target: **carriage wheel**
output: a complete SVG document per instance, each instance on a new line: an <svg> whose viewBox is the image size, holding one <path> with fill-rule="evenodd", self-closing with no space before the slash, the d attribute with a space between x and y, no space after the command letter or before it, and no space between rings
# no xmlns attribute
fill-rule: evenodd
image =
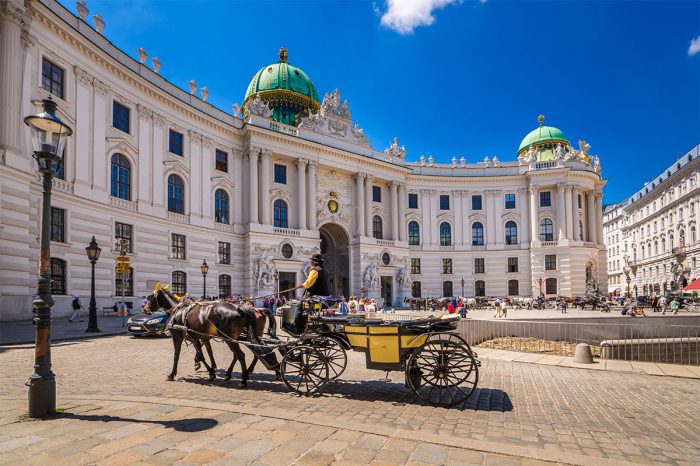
<svg viewBox="0 0 700 466"><path fill-rule="evenodd" d="M332 338L323 337L314 341L313 346L325 356L328 365L330 381L336 379L345 371L347 364L347 355L346 351L336 339Z"/></svg>
<svg viewBox="0 0 700 466"><path fill-rule="evenodd" d="M299 394L307 396L320 392L329 380L329 367L326 356L320 351L310 346L302 345L298 345L293 347L287 351L280 365L280 370L282 379L287 386Z"/></svg>
<svg viewBox="0 0 700 466"><path fill-rule="evenodd" d="M469 346L462 338L453 334L442 334L430 339L413 353L407 362L406 378L409 385L419 398L425 402L435 405L448 407L457 405L467 400L473 393L478 381L478 368L479 364Z"/></svg>

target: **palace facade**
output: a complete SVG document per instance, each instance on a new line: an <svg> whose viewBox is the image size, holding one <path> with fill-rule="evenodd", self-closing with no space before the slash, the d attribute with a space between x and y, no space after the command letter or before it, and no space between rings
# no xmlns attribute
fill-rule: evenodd
<svg viewBox="0 0 700 466"><path fill-rule="evenodd" d="M159 74L161 62L140 48L135 59L113 46L103 34L104 20L97 14L89 25L87 6L80 2L77 17L53 0L0 0L0 317L4 320L30 318L38 268L41 185L22 117L37 112L44 98L56 100L60 117L74 129L53 187L51 230L52 287L58 315L67 312L72 295L89 298L91 267L84 250L94 235L102 250L96 269L98 306L111 306L123 292L132 300L148 293L157 282L169 283L178 294L203 295L202 261L208 262L206 295L263 295L292 287L303 279L310 254L322 252L335 294L373 296L397 306L408 296L580 295L608 284L602 214L602 180L599 160L583 140L575 150L560 129L545 125L543 116L508 158L488 157L476 162L454 157L449 164L436 163L433 157L414 156L396 140L378 151L365 136L337 89L321 98L308 74L291 64L284 48L276 61L255 72L241 106L228 113L207 103L208 91L191 81L188 91L176 87ZM126 240L132 268L126 281L115 273L116 242Z"/></svg>

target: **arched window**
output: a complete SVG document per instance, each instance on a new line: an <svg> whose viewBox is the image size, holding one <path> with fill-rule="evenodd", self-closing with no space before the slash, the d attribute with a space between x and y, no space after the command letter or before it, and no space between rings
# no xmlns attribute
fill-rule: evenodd
<svg viewBox="0 0 700 466"><path fill-rule="evenodd" d="M67 295L66 286L66 262L57 258L50 258L51 291L52 295Z"/></svg>
<svg viewBox="0 0 700 466"><path fill-rule="evenodd" d="M215 193L215 220L217 223L228 224L229 222L229 197L226 191L222 189L217 189Z"/></svg>
<svg viewBox="0 0 700 466"><path fill-rule="evenodd" d="M184 188L184 182L178 175L172 174L168 177L168 211L179 214L185 214Z"/></svg>
<svg viewBox="0 0 700 466"><path fill-rule="evenodd" d="M644 259L646 258L645 251L645 246L643 245L641 245L641 258Z"/></svg>
<svg viewBox="0 0 700 466"><path fill-rule="evenodd" d="M111 196L114 197L126 200L130 200L130 164L128 160L124 155L118 153L112 154L111 163Z"/></svg>
<svg viewBox="0 0 700 466"><path fill-rule="evenodd" d="M442 293L443 297L452 297L453 295L453 285L452 281L444 281L442 285Z"/></svg>
<svg viewBox="0 0 700 466"><path fill-rule="evenodd" d="M172 292L179 295L183 295L187 293L186 273L182 271L173 271L172 273L171 288Z"/></svg>
<svg viewBox="0 0 700 466"><path fill-rule="evenodd" d="M671 235L669 237L669 246L672 251L674 247L674 237L675 236Z"/></svg>
<svg viewBox="0 0 700 466"><path fill-rule="evenodd" d="M451 226L448 222L444 222L440 224L440 246L452 246L451 235Z"/></svg>
<svg viewBox="0 0 700 466"><path fill-rule="evenodd" d="M408 241L409 245L420 245L420 227L418 221L410 221L408 225Z"/></svg>
<svg viewBox="0 0 700 466"><path fill-rule="evenodd" d="M472 245L477 246L484 245L484 231L482 223L478 222L472 223Z"/></svg>
<svg viewBox="0 0 700 466"><path fill-rule="evenodd" d="M540 241L546 242L549 241L553 241L553 223L551 219L545 218L540 223Z"/></svg>
<svg viewBox="0 0 700 466"><path fill-rule="evenodd" d="M654 255L658 255L659 253L658 245L658 241L655 241L654 244Z"/></svg>
<svg viewBox="0 0 700 466"><path fill-rule="evenodd" d="M518 280L511 279L513 280L508 280L507 286L508 290L508 295L511 296L515 296L519 295L519 284Z"/></svg>
<svg viewBox="0 0 700 466"><path fill-rule="evenodd" d="M376 239L383 239L383 229L382 220L380 216L376 215L373 218L372 222L372 226L373 236Z"/></svg>
<svg viewBox="0 0 700 466"><path fill-rule="evenodd" d="M226 298L231 295L231 279L230 275L223 274L219 276L218 280L219 284L219 298L222 299Z"/></svg>
<svg viewBox="0 0 700 466"><path fill-rule="evenodd" d="M557 294L557 279L555 278L548 278L546 279L545 288L545 293L548 294Z"/></svg>
<svg viewBox="0 0 700 466"><path fill-rule="evenodd" d="M505 225L505 245L514 245L518 243L517 234L517 226L516 222L512 221L508 221Z"/></svg>
<svg viewBox="0 0 700 466"><path fill-rule="evenodd" d="M477 297L481 297L485 296L485 281L481 280L477 280L476 282L475 280L475 296Z"/></svg>
<svg viewBox="0 0 700 466"><path fill-rule="evenodd" d="M662 238L661 241L661 251L662 253L666 253L667 252L666 247L666 242L665 238Z"/></svg>
<svg viewBox="0 0 700 466"><path fill-rule="evenodd" d="M412 286L412 297L417 298L421 298L421 282L419 281L413 281Z"/></svg>
<svg viewBox="0 0 700 466"><path fill-rule="evenodd" d="M286 202L280 199L275 200L273 205L274 215L273 223L274 227L281 228L288 228L288 207Z"/></svg>

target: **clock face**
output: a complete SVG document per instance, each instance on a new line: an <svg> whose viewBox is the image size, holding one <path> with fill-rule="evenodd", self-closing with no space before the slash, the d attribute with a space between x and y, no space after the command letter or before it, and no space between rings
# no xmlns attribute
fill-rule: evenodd
<svg viewBox="0 0 700 466"><path fill-rule="evenodd" d="M338 202L335 200L329 200L327 204L328 209L330 213L334 214L338 212L339 206Z"/></svg>

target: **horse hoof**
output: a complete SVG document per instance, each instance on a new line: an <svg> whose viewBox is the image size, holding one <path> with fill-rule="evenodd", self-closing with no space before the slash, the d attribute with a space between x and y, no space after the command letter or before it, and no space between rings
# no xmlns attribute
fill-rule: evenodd
<svg viewBox="0 0 700 466"><path fill-rule="evenodd" d="M174 379L174 375L168 375L166 380L169 381L173 381Z"/></svg>
<svg viewBox="0 0 700 466"><path fill-rule="evenodd" d="M195 371L199 370L201 368L201 364L198 362L196 362L194 366Z"/></svg>
<svg viewBox="0 0 700 466"><path fill-rule="evenodd" d="M214 381L216 379L216 375L214 374L210 374L208 378L209 381Z"/></svg>
<svg viewBox="0 0 700 466"><path fill-rule="evenodd" d="M230 381L231 377L230 375L226 375L223 379L225 381Z"/></svg>
<svg viewBox="0 0 700 466"><path fill-rule="evenodd" d="M247 381L241 380L239 383L238 388L246 388L247 386Z"/></svg>
<svg viewBox="0 0 700 466"><path fill-rule="evenodd" d="M281 372L277 371L275 375L276 375L276 381L282 381L282 376Z"/></svg>

